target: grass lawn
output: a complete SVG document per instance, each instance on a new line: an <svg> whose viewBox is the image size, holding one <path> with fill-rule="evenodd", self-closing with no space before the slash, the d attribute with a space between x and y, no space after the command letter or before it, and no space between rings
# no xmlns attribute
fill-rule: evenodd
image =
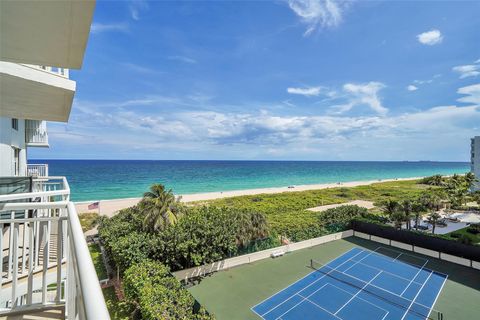
<svg viewBox="0 0 480 320"><path fill-rule="evenodd" d="M318 246L290 253L278 259L266 259L217 273L205 278L197 285L193 286L189 290L193 295L206 309L220 320L249 319L261 319L249 309L312 271L307 266L311 257L323 262L327 262L339 256L354 247L360 247L373 250L381 245L367 240L352 237ZM428 257L420 256L429 260L426 267L450 275L434 307L443 313L445 319L453 319L457 320L476 319L478 315L478 303L480 299L480 271Z"/></svg>
<svg viewBox="0 0 480 320"><path fill-rule="evenodd" d="M122 303L118 301L117 296L116 297L114 286L102 289L103 293L111 319L114 320L125 320L129 319L129 313L122 304Z"/></svg>
<svg viewBox="0 0 480 320"><path fill-rule="evenodd" d="M88 245L91 257L99 280L107 279L108 277L107 272L103 263L102 255L99 246L96 244L90 244Z"/></svg>
<svg viewBox="0 0 480 320"><path fill-rule="evenodd" d="M93 213L82 213L78 215L83 232L85 232L94 228L96 224L96 222L99 216L97 213L91 212Z"/></svg>
<svg viewBox="0 0 480 320"><path fill-rule="evenodd" d="M339 187L327 189L314 190L294 192L287 192L276 194L265 194L242 196L198 202L195 204L205 204L247 209L253 211L264 213L272 230L277 233L288 236L294 241L304 240L321 234L303 234L302 231L307 230L318 225L319 217L323 214L320 212L312 212L305 209L318 206L331 204L344 203L353 200L366 200L377 202L388 199L394 199L398 200L415 198L430 186L419 184L417 180L409 180L407 181L379 182L371 185L354 187Z"/></svg>
<svg viewBox="0 0 480 320"><path fill-rule="evenodd" d="M466 231L471 227L465 227L467 228L460 229L447 234L445 235L450 236L451 239L455 241L462 235L470 238L471 239L473 244L480 244L480 233L474 234L470 232Z"/></svg>

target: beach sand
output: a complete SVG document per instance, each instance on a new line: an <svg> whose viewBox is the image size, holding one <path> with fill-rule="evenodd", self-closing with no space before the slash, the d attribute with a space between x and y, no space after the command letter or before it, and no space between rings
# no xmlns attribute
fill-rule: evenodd
<svg viewBox="0 0 480 320"><path fill-rule="evenodd" d="M381 180L359 181L325 184L303 185L296 185L294 188L284 187L260 188L256 189L241 190L218 192L214 192L191 194L181 195L183 202L203 201L224 198L247 195L268 194L273 194L287 192L293 192L331 188L346 187L352 187L368 185L380 182L416 180L423 177L412 177L410 178L386 179ZM98 201L79 202L75 203L76 209L78 213L93 212L100 212L101 215L111 216L120 210L126 208L136 205L142 198L128 198L124 199L100 200L99 209L88 210L88 205Z"/></svg>

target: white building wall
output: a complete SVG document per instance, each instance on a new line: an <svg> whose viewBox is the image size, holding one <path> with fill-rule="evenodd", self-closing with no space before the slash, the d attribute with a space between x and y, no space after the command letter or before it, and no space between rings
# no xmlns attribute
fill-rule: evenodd
<svg viewBox="0 0 480 320"><path fill-rule="evenodd" d="M27 160L27 156L25 140L25 120L21 119L18 119L18 130L12 129L12 119L7 117L0 117L0 176L15 176L14 157L14 147L20 149L19 161L20 165L20 175L26 175Z"/></svg>
<svg viewBox="0 0 480 320"><path fill-rule="evenodd" d="M471 172L475 174L476 178L480 180L480 136L477 136L471 139ZM480 182L477 182L474 188L474 190L480 190Z"/></svg>

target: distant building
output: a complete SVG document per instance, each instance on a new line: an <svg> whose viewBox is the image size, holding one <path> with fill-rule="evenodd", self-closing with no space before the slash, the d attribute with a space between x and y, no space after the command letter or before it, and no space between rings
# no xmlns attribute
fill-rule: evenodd
<svg viewBox="0 0 480 320"><path fill-rule="evenodd" d="M480 136L477 136L471 139L471 172L474 173L477 179L480 179ZM474 185L474 190L480 190L480 182L476 182L475 187Z"/></svg>

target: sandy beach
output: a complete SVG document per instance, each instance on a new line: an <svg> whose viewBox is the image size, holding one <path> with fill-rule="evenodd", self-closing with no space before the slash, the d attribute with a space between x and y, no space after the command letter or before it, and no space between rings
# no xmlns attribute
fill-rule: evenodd
<svg viewBox="0 0 480 320"><path fill-rule="evenodd" d="M269 194L288 192L293 192L324 189L329 188L362 186L380 182L401 181L421 179L423 177L413 177L409 178L387 179L380 180L360 181L324 184L302 185L296 185L292 188L287 186L283 187L277 187L253 189L203 193L180 195L183 202L203 201L224 198L246 195ZM76 208L78 213L93 212L100 212L101 215L111 216L120 210L126 208L136 205L142 198L127 198L125 199L99 200L84 202L79 202L75 203ZM98 201L99 201L99 209L88 210L88 205Z"/></svg>

